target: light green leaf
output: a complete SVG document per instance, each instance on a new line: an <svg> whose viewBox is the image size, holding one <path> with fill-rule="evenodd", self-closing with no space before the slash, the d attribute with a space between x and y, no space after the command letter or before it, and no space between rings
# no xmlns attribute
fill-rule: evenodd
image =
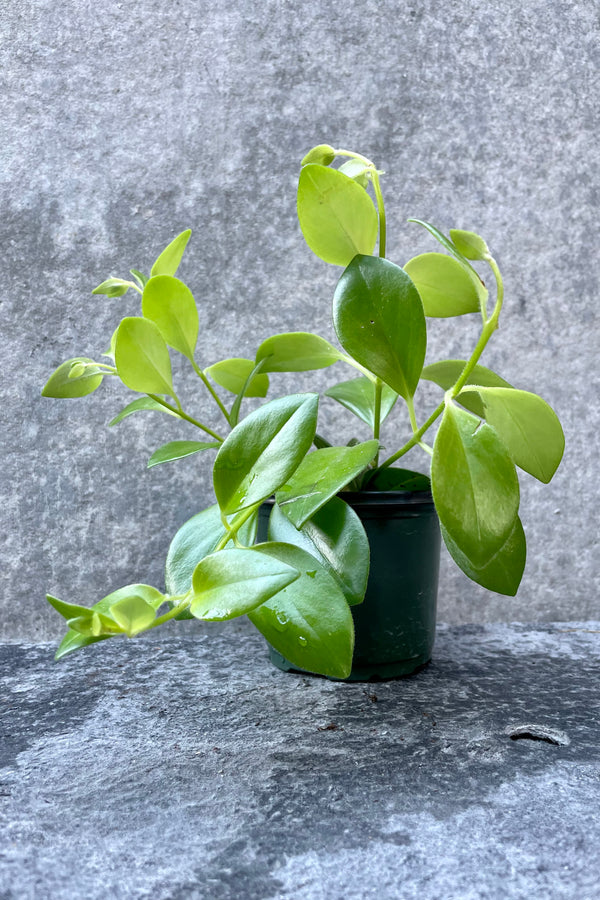
<svg viewBox="0 0 600 900"><path fill-rule="evenodd" d="M296 394L272 401L251 413L231 432L222 445L215 461L213 475L215 493L222 511L226 514L231 514L266 499L289 478L311 446L315 433L318 408L318 394Z"/></svg>
<svg viewBox="0 0 600 900"><path fill-rule="evenodd" d="M101 355L109 358L114 365L114 359L116 339L118 328L114 330L114 331L111 337L110 345L108 349L101 354Z"/></svg>
<svg viewBox="0 0 600 900"><path fill-rule="evenodd" d="M167 345L157 326L147 319L138 317L128 317L122 320L118 328L115 346L115 361L119 376L126 386L141 393L167 394L174 396L170 358Z"/></svg>
<svg viewBox="0 0 600 900"><path fill-rule="evenodd" d="M302 160L301 165L315 164L327 166L335 159L335 152L334 148L327 144L322 144L314 147L308 152Z"/></svg>
<svg viewBox="0 0 600 900"><path fill-rule="evenodd" d="M78 357L67 360L59 366L51 376L42 390L42 396L54 398L73 398L82 397L90 394L98 388L103 379L102 370L95 367L86 367L84 373L74 378L69 377L72 367L80 363L95 363L89 358Z"/></svg>
<svg viewBox="0 0 600 900"><path fill-rule="evenodd" d="M133 594L118 601L110 606L110 614L115 621L127 636L131 637L147 629L154 621L156 617L156 609L141 596Z"/></svg>
<svg viewBox="0 0 600 900"><path fill-rule="evenodd" d="M297 530L275 503L269 521L269 540L291 544L299 547L314 556L338 582L349 605L354 605L362 602L367 586L370 552L368 539L363 526L356 512L339 497L333 497Z"/></svg>
<svg viewBox="0 0 600 900"><path fill-rule="evenodd" d="M339 279L334 296L334 323L338 338L343 348L357 361L379 377L395 391L406 399L413 396L422 370L426 347L426 323L421 299L409 276L399 267L385 259L369 256L356 256Z"/></svg>
<svg viewBox="0 0 600 900"><path fill-rule="evenodd" d="M458 380L467 364L466 360L449 359L441 361L424 367L421 375L422 379L431 381L437 384L445 391L453 387ZM510 384L490 369L478 364L474 368L467 380L466 385L474 384L492 387L511 387ZM484 405L477 394L466 394L458 401L473 413L484 418Z"/></svg>
<svg viewBox="0 0 600 900"><path fill-rule="evenodd" d="M138 411L157 411L168 414L177 418L177 414L166 408L151 397L140 397L130 403L123 409L109 422L109 426L114 426L126 418Z"/></svg>
<svg viewBox="0 0 600 900"><path fill-rule="evenodd" d="M298 579L300 574L294 566L258 552L254 549L225 549L204 558L196 567L193 574L192 585L194 593L189 610L194 617L208 621L222 621L246 614Z"/></svg>
<svg viewBox="0 0 600 900"><path fill-rule="evenodd" d="M441 527L442 536L449 551L455 562L470 579L488 589L504 595L512 596L516 595L524 570L526 559L526 539L520 519L517 517L513 528L506 541L492 557L487 564L477 569L459 548L449 535L445 528Z"/></svg>
<svg viewBox="0 0 600 900"><path fill-rule="evenodd" d="M415 285L421 297L426 315L430 317L451 317L479 311L481 300L488 296L479 279L475 280L464 266L450 256L438 253L425 253L413 258L403 268Z"/></svg>
<svg viewBox="0 0 600 900"><path fill-rule="evenodd" d="M151 276L164 275L175 275L180 263L191 234L191 230L187 229L178 235L161 253L153 265L151 271Z"/></svg>
<svg viewBox="0 0 600 900"><path fill-rule="evenodd" d="M306 456L288 481L276 491L276 501L280 508L298 529L320 508L366 468L375 456L379 448L379 440L371 440L351 447L333 447L315 450Z"/></svg>
<svg viewBox="0 0 600 900"><path fill-rule="evenodd" d="M378 469L374 477L368 480L367 490L388 491L427 491L431 489L431 485L430 478L424 474L400 468L389 467Z"/></svg>
<svg viewBox="0 0 600 900"><path fill-rule="evenodd" d="M459 252L466 258L470 260L486 260L490 255L489 249L483 238L471 231L455 229L450 229L450 238Z"/></svg>
<svg viewBox="0 0 600 900"><path fill-rule="evenodd" d="M354 630L351 612L337 580L309 553L299 547L280 543L267 543L255 546L255 550L292 566L301 573L299 578L271 599L251 612L249 618L271 645L294 665L302 669L331 677L346 678L351 670L354 641Z"/></svg>
<svg viewBox="0 0 600 900"><path fill-rule="evenodd" d="M170 461L181 459L205 450L219 447L220 443L216 441L210 442L184 441L173 441L165 444L158 448L152 455L148 461L147 468L151 468L159 464Z"/></svg>
<svg viewBox="0 0 600 900"><path fill-rule="evenodd" d="M237 395L241 393L255 366L255 362L249 359L241 358L233 358L220 361L206 368L203 372L212 378L219 385L232 393ZM269 387L269 380L267 374L255 374L245 392L245 396L252 397L265 397Z"/></svg>
<svg viewBox="0 0 600 900"><path fill-rule="evenodd" d="M122 296L128 291L131 286L131 283L119 278L111 277L103 282L92 290L92 294L98 295L98 294L113 298Z"/></svg>
<svg viewBox="0 0 600 900"><path fill-rule="evenodd" d="M362 376L347 381L341 382L327 389L323 394L334 399L368 425L371 431L374 427L375 409L375 383L366 377ZM386 420L399 395L385 383L382 388L380 422Z"/></svg>
<svg viewBox="0 0 600 900"><path fill-rule="evenodd" d="M339 171L356 181L360 186L366 189L369 183L369 179L367 175L369 168L361 160L351 158L339 167Z"/></svg>
<svg viewBox="0 0 600 900"><path fill-rule="evenodd" d="M150 278L144 289L142 300L142 312L144 317L154 322L158 327L165 341L193 362L199 327L198 311L192 293L182 281L170 275L157 275Z"/></svg>
<svg viewBox="0 0 600 900"><path fill-rule="evenodd" d="M418 224L425 228L443 247L471 272L472 276L483 285L480 276L468 260L458 249L451 240L447 237L438 229L434 226L417 218L409 218L408 222Z"/></svg>
<svg viewBox="0 0 600 900"><path fill-rule="evenodd" d="M248 375L244 384L241 390L237 395L229 414L229 421L231 428L235 428L238 423L242 402L246 395L255 378L259 376L264 364L264 360L260 360L254 367Z"/></svg>
<svg viewBox="0 0 600 900"><path fill-rule="evenodd" d="M435 440L431 476L434 501L441 523L462 552L478 568L485 566L506 541L514 526L519 504L519 486L514 464L493 428L452 403L448 402Z"/></svg>
<svg viewBox="0 0 600 900"><path fill-rule="evenodd" d="M130 272L134 277L139 284L142 289L144 288L149 278L137 269L131 269Z"/></svg>
<svg viewBox="0 0 600 900"><path fill-rule="evenodd" d="M340 360L342 354L326 340L314 334L301 332L294 332L275 335L268 338L259 347L256 356L256 361L265 360L262 372L294 372L314 370L327 367Z"/></svg>
<svg viewBox="0 0 600 900"><path fill-rule="evenodd" d="M462 390L456 399L461 402L475 394L483 400L486 421L493 427L506 447L513 460L518 466L544 483L548 483L553 476L563 456L565 442L563 430L555 412L543 399L536 394L508 387L474 386Z"/></svg>
<svg viewBox="0 0 600 900"><path fill-rule="evenodd" d="M375 246L378 230L378 216L370 196L361 186L342 172L322 165L308 164L301 169L298 188L297 207L299 223L307 244L317 256L329 263L346 266L356 254L371 254Z"/></svg>

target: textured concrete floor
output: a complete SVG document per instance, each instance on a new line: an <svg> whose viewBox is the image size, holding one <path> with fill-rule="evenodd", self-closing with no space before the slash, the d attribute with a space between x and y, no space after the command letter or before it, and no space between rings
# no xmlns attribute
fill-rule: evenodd
<svg viewBox="0 0 600 900"><path fill-rule="evenodd" d="M277 671L268 664L262 639L244 621L231 628L214 628L184 640L107 642L55 665L49 644L0 645L0 711L2 730L0 765L0 896L5 900L148 898L154 900L399 900L489 900L536 897L558 900L595 900L600 894L600 623L440 627L432 665L413 678L382 683L346 684Z"/></svg>

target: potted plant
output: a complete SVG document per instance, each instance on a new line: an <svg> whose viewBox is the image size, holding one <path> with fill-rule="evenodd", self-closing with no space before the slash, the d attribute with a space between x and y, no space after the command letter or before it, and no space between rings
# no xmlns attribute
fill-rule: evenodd
<svg viewBox="0 0 600 900"><path fill-rule="evenodd" d="M85 356L66 360L51 376L42 393L50 397L82 397L95 391L106 377L114 377L139 395L112 420L111 426L144 409L178 417L200 432L200 440L173 441L157 449L148 467L200 453L212 459L216 503L187 521L174 537L167 556L166 591L138 583L114 591L90 608L48 596L49 603L66 619L68 631L58 649L57 658L92 643L118 635L136 636L172 619L196 618L212 622L247 615L271 645L272 660L278 665L342 679L392 676L412 672L430 659L435 619L440 532L453 559L471 579L494 591L514 596L525 565L525 536L518 516L519 486L516 467L547 483L560 463L565 441L557 416L539 396L516 388L479 362L498 323L504 299L502 276L484 240L472 231L451 230L448 237L424 221L408 220L426 228L444 252L421 253L400 267L386 258L386 218L378 168L358 153L319 144L303 158L298 187L298 218L308 246L325 262L343 267L333 298L333 321L340 347L309 331L275 335L260 343L255 359L229 358L204 367L197 362L198 312L190 289L175 276L191 231L183 232L159 255L148 276L131 269L133 280L110 277L93 292L116 298L131 290L141 295L141 315L123 317L101 362ZM268 401L241 418L244 398L265 397L274 373L325 369L341 363L354 373L324 391L358 419L371 434L341 447L317 433L319 393L297 393ZM470 315L481 317L481 332L469 359L446 359L424 366L428 318ZM184 409L173 381L170 351L183 354L222 418L224 427L209 425ZM410 434L383 448L380 428L391 412L403 409ZM439 405L419 416L414 399L421 379L437 384L441 390ZM397 466L413 448L430 463L430 476ZM472 263L485 265L495 281L493 305L483 279ZM234 395L230 406L219 391Z"/></svg>

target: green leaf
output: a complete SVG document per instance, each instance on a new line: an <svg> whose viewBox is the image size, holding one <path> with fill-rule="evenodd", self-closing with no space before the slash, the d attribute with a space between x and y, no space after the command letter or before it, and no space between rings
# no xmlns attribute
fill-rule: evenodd
<svg viewBox="0 0 600 900"><path fill-rule="evenodd" d="M59 366L51 376L42 390L42 396L54 398L73 398L82 397L90 394L98 388L103 379L102 371L95 367L86 368L84 374L74 378L69 377L72 367L80 363L95 363L89 358L78 357L67 360Z"/></svg>
<svg viewBox="0 0 600 900"><path fill-rule="evenodd" d="M340 360L342 356L339 351L326 340L314 334L302 332L294 332L275 335L266 339L259 347L256 356L256 361L265 360L262 371L267 372L296 372L314 370L327 367Z"/></svg>
<svg viewBox="0 0 600 900"><path fill-rule="evenodd" d="M241 358L233 358L220 361L203 370L205 374L210 376L217 384L234 394L238 395L242 392L247 381L255 367L255 362L249 359ZM269 387L269 380L267 374L255 374L244 392L247 397L265 397Z"/></svg>
<svg viewBox="0 0 600 900"><path fill-rule="evenodd" d="M64 618L67 620L88 614L91 614L92 610L88 607L63 601L51 595L47 594L46 599L49 604Z"/></svg>
<svg viewBox="0 0 600 900"><path fill-rule="evenodd" d="M142 300L142 315L156 324L165 341L193 362L199 327L198 311L192 293L182 281L170 275L157 275L150 278L144 289Z"/></svg>
<svg viewBox="0 0 600 900"><path fill-rule="evenodd" d="M387 468L378 469L373 478L369 479L368 483L367 490L388 491L426 491L431 489L431 485L430 478L424 474L400 468L386 467Z"/></svg>
<svg viewBox="0 0 600 900"><path fill-rule="evenodd" d="M156 617L156 609L141 596L133 594L118 601L110 606L110 614L115 621L127 636L131 637L147 629L154 621Z"/></svg>
<svg viewBox="0 0 600 900"><path fill-rule="evenodd" d="M367 175L369 168L361 160L351 158L339 167L339 171L356 181L360 186L366 189L369 183L369 179Z"/></svg>
<svg viewBox="0 0 600 900"><path fill-rule="evenodd" d="M462 256L470 260L484 260L488 258L490 254L489 249L484 239L474 232L470 231L455 229L450 229L450 237L453 243Z"/></svg>
<svg viewBox="0 0 600 900"><path fill-rule="evenodd" d="M351 178L338 170L315 164L308 164L301 169L298 188L297 207L300 226L307 244L315 254L326 262L346 266L356 254L371 254L375 246L378 230L378 216L372 201L366 191Z"/></svg>
<svg viewBox="0 0 600 900"><path fill-rule="evenodd" d="M514 526L519 504L519 486L514 464L493 428L454 404L448 402L435 440L431 475L433 496L440 521L453 541L477 568L485 566L506 541Z"/></svg>
<svg viewBox="0 0 600 900"><path fill-rule="evenodd" d="M260 374L264 364L264 360L260 360L248 375L246 380L241 390L238 394L236 398L229 414L229 425L233 428L238 424L241 406L242 402L254 380Z"/></svg>
<svg viewBox="0 0 600 900"><path fill-rule="evenodd" d="M526 539L520 519L517 517L513 528L506 541L483 567L477 568L457 546L442 525L441 530L445 543L455 562L470 579L488 589L504 595L515 596L521 580L526 560Z"/></svg>
<svg viewBox="0 0 600 900"><path fill-rule="evenodd" d="M126 418L138 411L158 411L178 418L177 414L163 406L151 397L140 397L130 403L123 409L109 422L109 426L114 426Z"/></svg>
<svg viewBox="0 0 600 900"><path fill-rule="evenodd" d="M379 440L371 440L351 447L333 447L316 450L308 454L302 461L287 483L281 486L276 493L276 500L280 508L298 529L320 508L366 468L379 450Z"/></svg>
<svg viewBox="0 0 600 900"><path fill-rule="evenodd" d="M184 441L173 441L165 444L158 448L152 455L148 461L147 468L151 468L159 464L170 461L181 459L205 450L219 447L220 443L216 441L210 442Z"/></svg>
<svg viewBox="0 0 600 900"><path fill-rule="evenodd" d="M283 543L267 543L255 546L255 551L279 560L293 567L301 573L299 578L271 599L248 614L249 618L271 645L294 665L305 670L337 678L346 678L351 670L354 641L354 630L352 616L344 595L335 578L309 553L298 547Z"/></svg>
<svg viewBox="0 0 600 900"><path fill-rule="evenodd" d="M318 394L295 394L269 402L247 416L229 435L221 446L214 465L213 478L216 496L222 511L226 514L231 514L266 499L288 479L310 448L315 434L318 408Z"/></svg>
<svg viewBox="0 0 600 900"><path fill-rule="evenodd" d="M136 269L131 269L130 272L138 282L142 290L145 286L148 280L148 276L144 275L143 273Z"/></svg>
<svg viewBox="0 0 600 900"><path fill-rule="evenodd" d="M463 265L470 271L474 279L479 281L483 285L480 276L467 259L458 249L451 240L447 237L438 229L432 225L416 218L409 218L408 222L419 224L423 227L451 254Z"/></svg>
<svg viewBox="0 0 600 900"><path fill-rule="evenodd" d="M565 442L563 430L555 412L543 399L536 394L507 387L485 386L475 386L463 389L456 399L461 402L475 394L483 401L486 420L498 434L515 463L521 468L544 483L548 483L553 476L563 456Z"/></svg>
<svg viewBox="0 0 600 900"><path fill-rule="evenodd" d="M323 394L334 399L363 421L372 431L374 427L375 409L375 383L366 377L362 376L347 381L341 382L327 389ZM398 397L397 393L384 383L382 388L380 422L384 421L391 411Z"/></svg>
<svg viewBox="0 0 600 900"><path fill-rule="evenodd" d="M362 602L367 587L370 553L368 539L363 526L356 512L339 497L333 497L297 530L275 503L269 521L269 540L291 544L299 547L314 556L338 582L349 604L354 605Z"/></svg>
<svg viewBox="0 0 600 900"><path fill-rule="evenodd" d="M422 371L421 378L436 383L445 391L453 387L458 380L467 364L466 360L449 359L426 366ZM512 387L509 383L491 370L481 365L476 365L467 380L466 384L474 384L492 387ZM484 406L478 395L465 395L459 402L473 413L484 418Z"/></svg>
<svg viewBox="0 0 600 900"><path fill-rule="evenodd" d="M115 346L115 361L119 377L128 388L141 393L166 394L174 396L170 358L167 345L157 326L147 319L138 317L127 317L122 320L118 328Z"/></svg>
<svg viewBox="0 0 600 900"><path fill-rule="evenodd" d="M210 621L221 621L244 615L295 581L301 575L296 568L276 558L259 553L254 549L225 549L204 558L194 569L192 584L194 593L189 610L195 618Z"/></svg>
<svg viewBox="0 0 600 900"><path fill-rule="evenodd" d="M488 295L479 280L475 281L468 270L452 257L438 253L424 253L408 261L403 268L415 285L421 297L426 315L430 317L451 317L480 311L480 294Z"/></svg>
<svg viewBox="0 0 600 900"><path fill-rule="evenodd" d="M164 275L175 275L180 263L191 234L191 230L187 229L178 235L161 253L153 265L151 271L151 276Z"/></svg>
<svg viewBox="0 0 600 900"><path fill-rule="evenodd" d="M92 290L92 294L98 294L113 298L122 296L128 291L131 286L131 283L119 278L111 277L103 282Z"/></svg>
<svg viewBox="0 0 600 900"><path fill-rule="evenodd" d="M356 256L339 279L334 296L334 323L338 338L343 348L357 361L379 377L395 391L406 399L413 396L422 370L426 347L426 322L420 296L408 275L399 267L385 259L369 256Z"/></svg>
<svg viewBox="0 0 600 900"><path fill-rule="evenodd" d="M116 339L117 332L118 328L114 330L114 331L111 337L110 345L108 349L101 354L101 355L109 358L114 365L114 359Z"/></svg>
<svg viewBox="0 0 600 900"><path fill-rule="evenodd" d="M327 144L322 144L314 147L308 152L302 160L301 166L312 164L327 166L335 159L335 152L334 148Z"/></svg>

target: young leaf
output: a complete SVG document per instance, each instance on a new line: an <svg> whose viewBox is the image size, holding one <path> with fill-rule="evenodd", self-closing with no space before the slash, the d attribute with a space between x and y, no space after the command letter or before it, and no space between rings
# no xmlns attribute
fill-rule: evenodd
<svg viewBox="0 0 600 900"><path fill-rule="evenodd" d="M229 422L232 429L238 424L241 407L242 402L246 395L255 378L259 376L264 364L264 360L260 360L249 373L241 390L237 395L229 414Z"/></svg>
<svg viewBox="0 0 600 900"><path fill-rule="evenodd" d="M264 359L263 372L294 372L314 370L327 367L340 360L341 353L326 340L314 334L301 332L274 335L266 339L259 347L256 356L256 363Z"/></svg>
<svg viewBox="0 0 600 900"><path fill-rule="evenodd" d="M395 391L406 399L413 396L422 370L426 347L426 322L420 296L408 275L399 267L385 259L369 256L356 256L339 279L334 296L334 324L338 338L343 348L357 361L379 377Z"/></svg>
<svg viewBox="0 0 600 900"><path fill-rule="evenodd" d="M244 615L282 590L299 578L300 572L293 566L274 558L259 553L254 549L225 549L204 558L195 568L192 581L193 596L189 610L194 617L209 621L221 621Z"/></svg>
<svg viewBox="0 0 600 900"><path fill-rule="evenodd" d="M151 271L151 276L162 275L175 275L180 263L191 234L191 230L187 229L178 235L161 253L153 265Z"/></svg>
<svg viewBox="0 0 600 900"><path fill-rule="evenodd" d="M113 298L122 296L128 291L131 286L131 283L119 278L111 277L103 282L92 290L92 294L98 295L98 294Z"/></svg>
<svg viewBox="0 0 600 900"><path fill-rule="evenodd" d="M512 530L505 542L500 548L483 567L477 568L458 547L443 526L441 526L442 535L447 548L456 563L470 579L488 589L504 595L515 596L521 580L526 560L526 539L520 519L517 516Z"/></svg>
<svg viewBox="0 0 600 900"><path fill-rule="evenodd" d="M132 637L148 628L154 621L156 617L156 609L141 596L133 594L118 601L110 606L110 615L128 637Z"/></svg>
<svg viewBox="0 0 600 900"><path fill-rule="evenodd" d="M548 483L553 476L562 458L565 442L563 430L556 414L548 404L536 394L507 387L485 386L474 386L463 389L456 399L461 402L475 394L484 402L486 420L498 434L517 465L544 483Z"/></svg>
<svg viewBox="0 0 600 900"><path fill-rule="evenodd" d="M289 478L309 449L315 436L318 405L318 394L295 394L269 402L247 416L229 435L221 446L214 465L213 478L216 496L222 511L228 515L266 499Z"/></svg>
<svg viewBox="0 0 600 900"><path fill-rule="evenodd" d="M206 368L203 373L208 375L219 385L234 394L239 395L243 390L245 385L255 366L254 360L242 358L233 358L220 361ZM269 380L267 374L254 374L245 392L245 396L252 397L265 397L269 387Z"/></svg>
<svg viewBox="0 0 600 900"><path fill-rule="evenodd" d="M333 497L297 530L275 503L269 521L269 540L291 544L299 547L314 556L338 582L348 603L354 605L362 602L367 587L370 553L368 539L363 526L356 512L339 497Z"/></svg>
<svg viewBox="0 0 600 900"><path fill-rule="evenodd" d="M447 237L438 229L432 225L416 218L409 218L408 222L418 224L425 228L443 247L471 272L473 278L477 280L483 284L479 275L467 259L458 249L451 240Z"/></svg>
<svg viewBox="0 0 600 900"><path fill-rule="evenodd" d="M415 285L421 297L426 315L430 317L450 317L480 311L480 294L488 295L479 280L475 281L468 270L452 257L438 253L424 253L408 261L403 268Z"/></svg>
<svg viewBox="0 0 600 900"><path fill-rule="evenodd" d="M351 447L333 447L316 450L308 454L302 461L287 483L281 486L276 493L276 501L280 508L298 529L320 508L366 468L375 456L379 448L379 440L371 440Z"/></svg>
<svg viewBox="0 0 600 900"><path fill-rule="evenodd" d="M118 328L113 331L111 339L109 348L101 354L101 355L109 358L114 365L114 359L116 339L117 332Z"/></svg>
<svg viewBox="0 0 600 900"><path fill-rule="evenodd" d="M301 166L312 164L327 166L335 159L335 152L334 148L327 144L322 144L316 146L309 151L302 160Z"/></svg>
<svg viewBox="0 0 600 900"><path fill-rule="evenodd" d="M378 216L370 196L359 184L340 171L317 164L308 164L301 169L298 188L297 207L300 226L307 244L315 254L326 262L346 266L356 254L371 254L375 246L378 230Z"/></svg>
<svg viewBox="0 0 600 900"><path fill-rule="evenodd" d="M365 189L368 187L369 181L367 174L369 169L361 160L351 158L339 167L339 171L356 181L359 185Z"/></svg>
<svg viewBox="0 0 600 900"><path fill-rule="evenodd" d="M452 359L438 362L424 367L421 375L422 379L431 381L437 384L445 391L453 387L461 375L467 363L465 360L458 360ZM490 369L478 364L474 368L467 380L466 384L474 384L492 387L504 387L511 388L510 384ZM459 402L476 415L484 419L484 405L477 394L465 394Z"/></svg>
<svg viewBox="0 0 600 900"><path fill-rule="evenodd" d="M346 678L351 670L354 641L354 630L351 612L337 580L309 553L299 547L280 543L268 543L255 546L256 551L294 567L300 574L299 578L271 599L249 613L249 618L272 646L292 663L302 669L331 677Z"/></svg>
<svg viewBox="0 0 600 900"><path fill-rule="evenodd" d="M94 363L92 359L79 357L67 360L59 366L51 376L42 390L42 396L54 398L73 398L82 397L90 394L98 388L103 379L102 371L95 367L86 367L83 373L74 378L70 377L72 367L80 363Z"/></svg>
<svg viewBox="0 0 600 900"><path fill-rule="evenodd" d="M157 326L147 319L138 317L127 317L122 320L118 328L115 346L115 362L119 376L125 385L131 389L143 393L166 394L174 396L172 381L171 365L167 345Z"/></svg>
<svg viewBox="0 0 600 900"><path fill-rule="evenodd" d="M149 278L137 269L131 269L130 272L134 277L142 289L144 288Z"/></svg>
<svg viewBox="0 0 600 900"><path fill-rule="evenodd" d="M113 418L109 423L109 427L117 424L126 418L138 411L159 411L177 417L175 413L163 406L151 397L140 397L130 403Z"/></svg>
<svg viewBox="0 0 600 900"><path fill-rule="evenodd" d="M450 402L446 407L434 444L431 476L434 501L441 523L462 552L478 568L485 566L506 541L514 526L519 504L519 487L514 465L494 429Z"/></svg>
<svg viewBox="0 0 600 900"><path fill-rule="evenodd" d="M375 383L365 376L341 382L327 389L323 394L334 399L363 421L372 431L374 427L375 409ZM398 398L398 394L385 383L382 388L380 418L380 423L386 419Z"/></svg>
<svg viewBox="0 0 600 900"><path fill-rule="evenodd" d="M216 441L212 442L182 441L173 441L163 445L154 452L148 461L147 468L151 468L159 464L170 461L181 459L205 450L219 447L220 443Z"/></svg>
<svg viewBox="0 0 600 900"><path fill-rule="evenodd" d="M198 311L192 293L182 281L170 275L157 275L150 278L144 289L142 300L142 315L156 324L165 341L193 362L199 327Z"/></svg>
<svg viewBox="0 0 600 900"><path fill-rule="evenodd" d="M450 229L450 237L453 243L462 256L470 260L485 260L490 256L489 249L485 241L477 234L471 231L455 229Z"/></svg>

